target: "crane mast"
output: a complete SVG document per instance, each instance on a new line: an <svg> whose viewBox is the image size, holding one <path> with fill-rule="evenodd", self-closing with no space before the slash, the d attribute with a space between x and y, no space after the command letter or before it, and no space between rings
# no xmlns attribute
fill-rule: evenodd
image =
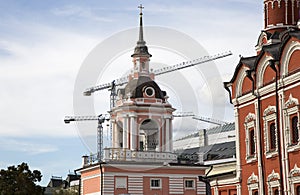
<svg viewBox="0 0 300 195"><path fill-rule="evenodd" d="M98 121L97 134L97 158L99 162L102 161L103 157L103 128L102 124L106 121L110 120L110 119L109 115L104 115L100 114L99 116L66 116L64 120L65 123L68 124L71 122L78 121Z"/></svg>

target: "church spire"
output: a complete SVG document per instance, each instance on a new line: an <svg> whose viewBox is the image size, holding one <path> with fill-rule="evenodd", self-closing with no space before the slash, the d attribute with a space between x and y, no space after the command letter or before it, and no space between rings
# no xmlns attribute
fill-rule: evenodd
<svg viewBox="0 0 300 195"><path fill-rule="evenodd" d="M144 8L141 3L138 7L140 10L140 15L139 13L140 18L139 31L139 41L138 39L137 44L134 51L134 54L131 55L131 57L146 56L151 57L152 55L148 53L148 49L144 40L143 33L143 13L142 11Z"/></svg>
<svg viewBox="0 0 300 195"><path fill-rule="evenodd" d="M142 5L141 3L140 6L137 7L140 8L140 19L139 34L139 39L137 43L139 45L145 45L146 43L143 39L143 24L142 15L143 17L142 9L144 9L144 7Z"/></svg>

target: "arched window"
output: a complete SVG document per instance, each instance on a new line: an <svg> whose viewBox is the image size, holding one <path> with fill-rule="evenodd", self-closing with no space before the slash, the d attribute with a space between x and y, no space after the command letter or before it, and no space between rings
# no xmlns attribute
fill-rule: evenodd
<svg viewBox="0 0 300 195"><path fill-rule="evenodd" d="M296 116L292 117L291 122L292 126L291 124L291 132L292 130L291 135L292 137L291 138L292 144L297 144L299 139L298 124L298 118L299 117Z"/></svg>
<svg viewBox="0 0 300 195"><path fill-rule="evenodd" d="M279 195L279 190L277 189L274 190L274 195Z"/></svg>
<svg viewBox="0 0 300 195"><path fill-rule="evenodd" d="M300 186L298 186L296 187L296 191L295 195L300 195Z"/></svg>
<svg viewBox="0 0 300 195"><path fill-rule="evenodd" d="M253 127L249 132L250 147L250 154L251 156L255 154L256 150L255 152L255 133Z"/></svg>
<svg viewBox="0 0 300 195"><path fill-rule="evenodd" d="M276 129L275 124L274 122L270 124L270 135L269 133L270 137L270 144L269 142L270 146L270 150L275 150L276 148Z"/></svg>

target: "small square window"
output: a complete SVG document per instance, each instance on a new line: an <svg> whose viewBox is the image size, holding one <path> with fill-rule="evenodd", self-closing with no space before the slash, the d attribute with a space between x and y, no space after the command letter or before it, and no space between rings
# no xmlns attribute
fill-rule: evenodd
<svg viewBox="0 0 300 195"><path fill-rule="evenodd" d="M194 180L185 180L185 188L194 188Z"/></svg>
<svg viewBox="0 0 300 195"><path fill-rule="evenodd" d="M151 179L150 182L150 187L153 188L161 188L161 179Z"/></svg>
<svg viewBox="0 0 300 195"><path fill-rule="evenodd" d="M115 184L115 188L120 189L126 189L127 187L127 178L125 177L116 177Z"/></svg>

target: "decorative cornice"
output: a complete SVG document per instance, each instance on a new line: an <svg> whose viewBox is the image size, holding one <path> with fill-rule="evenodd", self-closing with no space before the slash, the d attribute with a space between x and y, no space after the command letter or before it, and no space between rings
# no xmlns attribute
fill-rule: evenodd
<svg viewBox="0 0 300 195"><path fill-rule="evenodd" d="M298 99L297 99L291 96L293 95L291 93L288 100L285 104L285 107L288 108L299 105L299 103Z"/></svg>
<svg viewBox="0 0 300 195"><path fill-rule="evenodd" d="M272 114L276 112L276 107L275 106L271 106L269 105L264 111L264 116L266 116Z"/></svg>
<svg viewBox="0 0 300 195"><path fill-rule="evenodd" d="M293 169L290 171L290 175L291 177L300 176L300 168L298 168L297 164L295 164Z"/></svg>
<svg viewBox="0 0 300 195"><path fill-rule="evenodd" d="M270 181L279 180L280 178L279 174L274 171L274 168L272 172L269 176L268 174L268 179L269 183Z"/></svg>
<svg viewBox="0 0 300 195"><path fill-rule="evenodd" d="M248 123L255 120L256 116L254 115L256 114L250 113L246 116L245 121L245 123Z"/></svg>
<svg viewBox="0 0 300 195"><path fill-rule="evenodd" d="M248 186L249 184L258 183L258 176L254 174L254 173L253 171L251 175L248 179L247 182Z"/></svg>

